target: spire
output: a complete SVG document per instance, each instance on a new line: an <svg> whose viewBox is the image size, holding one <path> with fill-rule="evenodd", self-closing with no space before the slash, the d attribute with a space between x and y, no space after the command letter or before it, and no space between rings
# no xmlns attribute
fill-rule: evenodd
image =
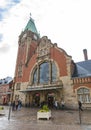
<svg viewBox="0 0 91 130"><path fill-rule="evenodd" d="M36 28L34 21L31 17L31 13L30 15L30 18L24 30L24 31L28 30L38 35L39 37L39 34Z"/></svg>

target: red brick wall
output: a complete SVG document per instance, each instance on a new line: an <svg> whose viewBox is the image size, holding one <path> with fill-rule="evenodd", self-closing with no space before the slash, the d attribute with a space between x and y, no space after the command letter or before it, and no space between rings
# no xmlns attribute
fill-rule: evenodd
<svg viewBox="0 0 91 130"><path fill-rule="evenodd" d="M66 58L64 52L62 52L59 50L53 47L52 49L51 47L51 59L54 59L57 63L60 70L60 76L66 76L67 74L67 69L66 62Z"/></svg>
<svg viewBox="0 0 91 130"><path fill-rule="evenodd" d="M36 57L34 53L36 49L37 45L37 43L33 41L30 45L30 49L28 53L28 58L29 58L31 63L29 64L28 62L27 65L25 64L26 58L26 44L23 46L19 46L18 51L17 60L16 64L15 77L14 79L16 79L13 81L18 82L25 82L29 81L29 77L32 64L36 63L35 62L35 60L33 60L37 58L34 58L35 57ZM23 65L22 67L24 68L22 68L23 72L23 76L19 77L18 77L17 73L18 75L18 67L20 63L21 61ZM33 57L32 56L33 54Z"/></svg>
<svg viewBox="0 0 91 130"><path fill-rule="evenodd" d="M62 76L66 76L67 74L67 67L66 63L67 65L66 60L65 54L66 55L64 51L60 51L60 50L54 47L53 46L50 50L51 60L52 58L55 62L56 61L57 64L60 72L59 71L61 77ZM26 65L28 66L24 65L23 66L23 76L21 77L17 77L16 75L16 82L28 82L31 75L30 76L31 69L32 71L34 64L35 66L37 55L38 54L33 54L33 55L30 59L28 64ZM21 56L18 56L18 59L16 69L16 73L17 71L18 65L22 57L23 61L26 57L25 56L25 51L23 55L21 50L18 54ZM32 50L31 51L36 48L36 46L31 46L32 48ZM35 43L31 44L33 45Z"/></svg>
<svg viewBox="0 0 91 130"><path fill-rule="evenodd" d="M28 82L29 80L30 77L31 79L30 75L31 77L30 73L32 69L36 62L36 54L34 54L31 59L27 67L25 67L23 73L22 82Z"/></svg>
<svg viewBox="0 0 91 130"><path fill-rule="evenodd" d="M89 83L84 83L82 84L77 84L73 86L73 88L74 92L76 88L77 89L84 86L85 87L91 88L91 83L87 84Z"/></svg>

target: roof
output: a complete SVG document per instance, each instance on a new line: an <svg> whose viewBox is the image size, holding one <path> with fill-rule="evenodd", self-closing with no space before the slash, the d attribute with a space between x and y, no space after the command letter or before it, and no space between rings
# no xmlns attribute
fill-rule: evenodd
<svg viewBox="0 0 91 130"><path fill-rule="evenodd" d="M0 83L1 85L5 84L9 84L13 79L11 77L7 77L3 79L0 79Z"/></svg>
<svg viewBox="0 0 91 130"><path fill-rule="evenodd" d="M33 32L39 36L39 34L35 25L34 21L30 16L30 18L24 30L24 31L28 30Z"/></svg>
<svg viewBox="0 0 91 130"><path fill-rule="evenodd" d="M91 60L85 60L87 61L78 62L74 65L76 65L74 73L72 77L86 77L91 76Z"/></svg>

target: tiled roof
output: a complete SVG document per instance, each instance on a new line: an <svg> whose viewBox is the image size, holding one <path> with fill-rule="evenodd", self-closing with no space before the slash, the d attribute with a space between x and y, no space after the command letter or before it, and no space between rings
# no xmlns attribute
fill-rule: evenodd
<svg viewBox="0 0 91 130"><path fill-rule="evenodd" d="M86 77L91 76L91 60L85 60L87 61L77 62L76 65L74 73L72 77Z"/></svg>

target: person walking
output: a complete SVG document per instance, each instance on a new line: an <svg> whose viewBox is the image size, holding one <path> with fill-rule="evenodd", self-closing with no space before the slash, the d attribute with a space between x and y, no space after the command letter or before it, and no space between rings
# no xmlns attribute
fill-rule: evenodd
<svg viewBox="0 0 91 130"><path fill-rule="evenodd" d="M62 107L62 111L64 109L65 105L65 103L63 99L61 102Z"/></svg>
<svg viewBox="0 0 91 130"><path fill-rule="evenodd" d="M58 102L59 101L55 100L54 105L57 111L58 107Z"/></svg>
<svg viewBox="0 0 91 130"><path fill-rule="evenodd" d="M78 101L79 110L83 111L82 106L82 105L81 101Z"/></svg>
<svg viewBox="0 0 91 130"><path fill-rule="evenodd" d="M12 101L12 111L16 110L15 109L15 101Z"/></svg>
<svg viewBox="0 0 91 130"><path fill-rule="evenodd" d="M21 110L22 105L22 101L20 99L18 102L18 110Z"/></svg>
<svg viewBox="0 0 91 130"><path fill-rule="evenodd" d="M15 100L15 109L18 110L18 106L19 104L18 100Z"/></svg>

